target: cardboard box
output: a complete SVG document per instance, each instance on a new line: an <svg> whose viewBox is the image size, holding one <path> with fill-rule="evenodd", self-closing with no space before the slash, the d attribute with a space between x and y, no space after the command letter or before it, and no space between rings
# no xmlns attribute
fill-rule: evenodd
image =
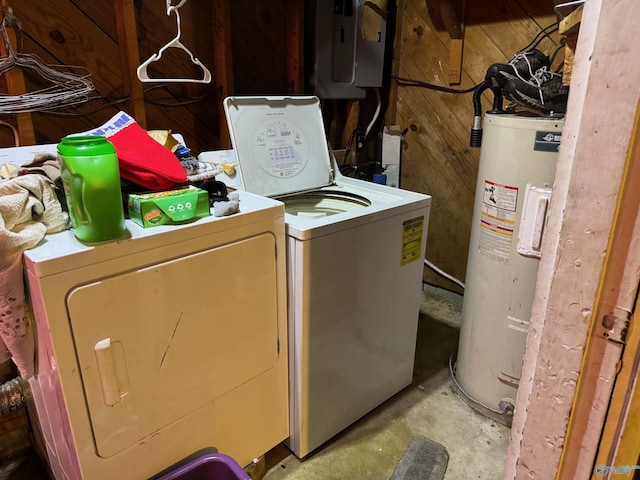
<svg viewBox="0 0 640 480"><path fill-rule="evenodd" d="M193 186L167 191L128 195L128 208L129 218L143 227L150 227L160 225L185 223L194 219L211 215L207 191Z"/></svg>

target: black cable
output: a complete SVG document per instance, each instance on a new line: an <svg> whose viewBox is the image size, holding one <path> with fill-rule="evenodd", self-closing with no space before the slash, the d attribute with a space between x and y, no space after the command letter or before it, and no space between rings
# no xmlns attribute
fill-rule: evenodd
<svg viewBox="0 0 640 480"><path fill-rule="evenodd" d="M188 100L184 100L179 102L163 102L159 100L145 100L146 103L162 106L173 107L184 106L192 104L197 103L205 99L209 95L205 95L200 97L193 97Z"/></svg>
<svg viewBox="0 0 640 480"><path fill-rule="evenodd" d="M565 62L563 61L556 67L555 72L556 73L562 73L563 71L564 64Z"/></svg>
<svg viewBox="0 0 640 480"><path fill-rule="evenodd" d="M116 106L130 101L130 96L118 97L110 97L99 95L88 97L84 103L99 100L106 100L108 102L92 110L80 112L63 112L59 110L43 110L36 113L39 113L69 117L91 115L111 106ZM145 103L169 107L178 107L185 106L200 102L210 95L203 95L198 97L184 97L186 100L171 102L164 102L160 100L145 99ZM143 91L146 93L154 89L163 87L162 85L158 85L147 88ZM182 98L179 96L174 94L170 94L178 98Z"/></svg>
<svg viewBox="0 0 640 480"><path fill-rule="evenodd" d="M463 90L454 89L437 85L422 81L418 80L409 79L397 76L392 76L393 79L406 86L418 86L428 88L435 90L440 91L447 93L464 94L472 92L478 88L482 83L474 86L470 88Z"/></svg>
<svg viewBox="0 0 640 480"><path fill-rule="evenodd" d="M544 28L531 40L529 44L528 44L519 51L521 52L526 51L533 47L537 46L542 40L546 36L558 29L558 24L554 23Z"/></svg>
<svg viewBox="0 0 640 480"><path fill-rule="evenodd" d="M563 41L554 51L550 57L550 63L552 66L558 53L565 47L565 43Z"/></svg>
<svg viewBox="0 0 640 480"><path fill-rule="evenodd" d="M418 80L401 77L392 75L392 78L396 80L400 84L407 86L417 86L431 89L447 93L460 94L464 94L473 92L484 84L484 81L470 88L463 90L454 89ZM520 51L525 51L534 46L537 46L542 40L546 36L558 29L558 24L554 23L544 28L524 47Z"/></svg>
<svg viewBox="0 0 640 480"><path fill-rule="evenodd" d="M143 91L145 94L153 90L158 89L162 89L166 91L171 97L178 98L185 98L185 100L178 101L174 102L164 102L160 100L146 99L145 102L157 105L170 107L177 106L181 106L188 105L199 102L207 98L210 94L207 94L195 97L182 97L181 95L173 93L168 89L167 85L158 84L145 88Z"/></svg>
<svg viewBox="0 0 640 480"><path fill-rule="evenodd" d="M357 128L353 130L352 131L348 139L347 144L345 147L345 151L344 156L342 160L342 164L340 166L341 168L347 166L347 161L350 154L351 150L353 147L353 141L355 137L356 133L358 129Z"/></svg>

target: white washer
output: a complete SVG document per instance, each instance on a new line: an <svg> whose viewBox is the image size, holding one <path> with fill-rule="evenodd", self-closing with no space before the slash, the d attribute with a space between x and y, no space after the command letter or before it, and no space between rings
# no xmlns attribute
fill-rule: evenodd
<svg viewBox="0 0 640 480"><path fill-rule="evenodd" d="M240 212L228 217L206 217L189 224L143 228L127 219L128 238L94 245L81 244L70 230L47 236L40 245L23 253L30 295L37 327L37 375L30 380L33 402L51 469L56 479L147 479L194 452L212 448L231 456L241 465L247 465L287 438L289 430L284 208L281 202L241 191Z"/></svg>
<svg viewBox="0 0 640 480"><path fill-rule="evenodd" d="M224 100L225 111L245 190L280 199L284 202L287 241L288 301L290 367L290 434L288 445L297 456L302 458L412 382L424 256L430 207L430 196L384 186L342 176L333 168L325 136L319 101L315 96L299 97L231 97Z"/></svg>

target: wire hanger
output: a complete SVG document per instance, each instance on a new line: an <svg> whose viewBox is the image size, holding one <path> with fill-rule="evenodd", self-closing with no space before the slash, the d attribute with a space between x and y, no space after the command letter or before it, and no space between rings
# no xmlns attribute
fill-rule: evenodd
<svg viewBox="0 0 640 480"><path fill-rule="evenodd" d="M169 16L173 11L176 15L177 33L176 37L151 56L137 68L137 75L140 81L145 82L173 82L210 83L212 77L210 71L180 42L181 32L181 23L179 9L188 0L181 0L177 5L172 5L170 0L166 0L166 11ZM184 50L189 56L192 62L203 70L203 78L199 79L187 78L150 78L147 71L147 67L152 63L160 60L163 54L169 48L176 48Z"/></svg>
<svg viewBox="0 0 640 480"><path fill-rule="evenodd" d="M48 82L48 87L18 95L0 95L0 114L10 114L51 110L51 109L68 107L88 100L88 94L96 88L89 79L90 71L86 76L55 69L43 63L36 55L21 53L22 28L21 23L13 13L12 8L2 1L3 16L0 28L6 52L6 57L0 57L0 75L16 67L27 68L37 73L40 77ZM8 26L16 31L17 46L14 50L7 32Z"/></svg>

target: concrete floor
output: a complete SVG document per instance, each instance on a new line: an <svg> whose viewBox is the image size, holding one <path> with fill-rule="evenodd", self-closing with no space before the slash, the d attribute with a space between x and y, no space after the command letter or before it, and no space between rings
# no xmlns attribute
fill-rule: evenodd
<svg viewBox="0 0 640 480"><path fill-rule="evenodd" d="M445 446L449 454L449 460L445 480L475 479L488 480L501 480L509 437L509 428L479 414L454 392L450 378L448 362L451 355L457 348L462 305L462 297L443 290L427 287L423 293L419 323L416 360L413 383L300 462L285 446L278 446L266 455L266 474L263 480L358 480L389 479L411 440L419 434Z"/></svg>

